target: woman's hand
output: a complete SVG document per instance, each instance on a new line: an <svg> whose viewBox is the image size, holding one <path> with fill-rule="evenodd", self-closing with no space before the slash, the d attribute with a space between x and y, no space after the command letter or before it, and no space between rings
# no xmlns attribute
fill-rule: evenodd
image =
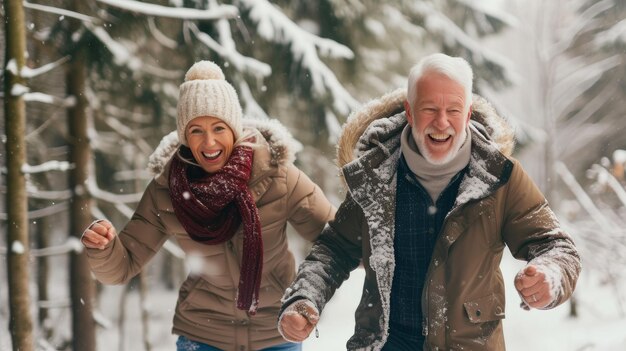
<svg viewBox="0 0 626 351"><path fill-rule="evenodd" d="M81 237L81 241L84 246L88 248L96 249L100 249L102 250L114 239L117 234L115 229L109 221L105 220L99 220L93 222L83 233Z"/></svg>

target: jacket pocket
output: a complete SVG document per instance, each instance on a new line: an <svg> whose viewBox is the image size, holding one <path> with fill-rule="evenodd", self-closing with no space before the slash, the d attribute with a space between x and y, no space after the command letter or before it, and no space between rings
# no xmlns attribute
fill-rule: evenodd
<svg viewBox="0 0 626 351"><path fill-rule="evenodd" d="M471 323L482 323L492 321L500 320L505 318L504 305L501 300L494 294L492 294L487 296L478 298L464 303L464 307L467 315Z"/></svg>

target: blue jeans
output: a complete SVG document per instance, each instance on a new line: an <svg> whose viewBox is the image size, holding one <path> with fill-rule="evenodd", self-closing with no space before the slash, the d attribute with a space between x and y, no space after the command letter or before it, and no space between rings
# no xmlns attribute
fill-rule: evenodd
<svg viewBox="0 0 626 351"><path fill-rule="evenodd" d="M206 344L194 341L189 339L184 336L179 336L176 343L177 351L222 351L219 349ZM267 348L261 350L263 351L302 351L302 343L294 343L286 342L288 343L281 344Z"/></svg>

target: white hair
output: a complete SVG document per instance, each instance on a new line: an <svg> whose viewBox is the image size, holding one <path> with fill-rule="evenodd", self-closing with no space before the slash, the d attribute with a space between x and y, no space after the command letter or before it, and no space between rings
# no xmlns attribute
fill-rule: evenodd
<svg viewBox="0 0 626 351"><path fill-rule="evenodd" d="M423 58L411 68L408 78L407 99L413 109L416 96L416 83L427 73L436 73L444 75L458 83L464 88L465 94L465 111L468 111L472 101L473 75L472 68L466 60L460 57L453 57L440 53L434 53Z"/></svg>

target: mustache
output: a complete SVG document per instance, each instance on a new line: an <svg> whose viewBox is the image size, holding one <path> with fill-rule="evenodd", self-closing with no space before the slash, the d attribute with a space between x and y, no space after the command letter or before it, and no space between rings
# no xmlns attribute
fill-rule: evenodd
<svg viewBox="0 0 626 351"><path fill-rule="evenodd" d="M456 132L451 126L442 131L437 129L437 128L430 126L424 130L424 134L426 135L431 134L448 134L452 136L456 136Z"/></svg>

